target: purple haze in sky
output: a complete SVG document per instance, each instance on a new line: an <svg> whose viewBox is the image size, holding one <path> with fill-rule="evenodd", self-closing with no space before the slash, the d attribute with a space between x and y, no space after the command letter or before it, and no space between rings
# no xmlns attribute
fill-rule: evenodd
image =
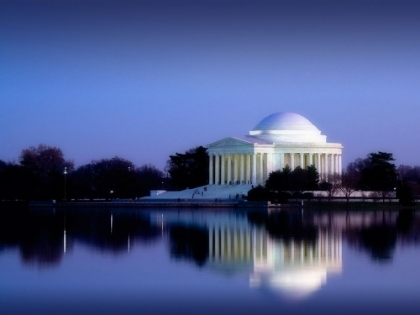
<svg viewBox="0 0 420 315"><path fill-rule="evenodd" d="M74 159L76 167L96 159L120 156L140 165L151 163L162 169L169 155L200 145L206 145L227 136L243 136L268 114L284 111L295 112L307 118L327 136L327 141L343 143L343 165L371 152L382 151L393 152L398 164L420 165L420 123L420 5L418 1L110 1L0 1L0 159L9 161L17 159L22 149L42 143L60 147L68 159Z"/></svg>

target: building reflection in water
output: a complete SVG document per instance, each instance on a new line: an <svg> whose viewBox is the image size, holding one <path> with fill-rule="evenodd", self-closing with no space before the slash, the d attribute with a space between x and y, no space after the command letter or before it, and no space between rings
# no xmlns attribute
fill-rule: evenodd
<svg viewBox="0 0 420 315"><path fill-rule="evenodd" d="M342 267L342 242L341 231L322 229L317 229L316 237L293 239L286 240L272 237L264 227L251 225L245 216L232 215L196 214L190 216L186 214L174 214L166 213L165 218L161 217L156 221L165 220L167 225L183 223L187 226L197 225L208 231L208 259L205 267L226 275L231 275L239 273L249 273L250 287L273 290L293 299L306 297L319 289L326 283L328 274L341 273Z"/></svg>
<svg viewBox="0 0 420 315"><path fill-rule="evenodd" d="M319 230L316 242L302 241L285 241L272 239L263 228L251 227L236 227L219 225L209 227L209 259L211 265L219 265L219 269L224 269L223 266L230 268L239 267L250 265L254 268L250 276L250 287L257 287L268 286L294 298L304 297L317 290L326 282L328 273L340 273L342 268L342 241L340 233L330 233L324 230Z"/></svg>

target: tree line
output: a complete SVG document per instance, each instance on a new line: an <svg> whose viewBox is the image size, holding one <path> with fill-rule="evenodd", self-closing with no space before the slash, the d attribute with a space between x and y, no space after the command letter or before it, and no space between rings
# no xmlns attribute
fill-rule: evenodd
<svg viewBox="0 0 420 315"><path fill-rule="evenodd" d="M40 144L36 147L30 147L22 150L17 163L0 161L0 200L94 199L135 198L149 195L151 189L180 190L208 185L209 158L206 147L200 146L169 156L164 172L149 163L138 167L128 160L118 157L107 159L94 160L87 164L75 168L73 161L65 158L60 148ZM248 193L249 200L265 200L274 199L283 202L292 196L301 196L306 191L326 190L330 198L341 192L348 200L357 191L374 191L376 199L380 197L384 201L396 193L401 202L405 204L412 204L415 196L420 194L420 166L413 167L404 165L396 167L392 153L380 152L369 153L365 158L359 158L348 164L341 174L331 174L321 181L318 171L313 164L305 169L298 167L293 170L288 166L282 169L271 172L264 186L257 186ZM312 197L307 192L307 197Z"/></svg>
<svg viewBox="0 0 420 315"><path fill-rule="evenodd" d="M188 150L184 153L177 153L170 155L164 172L149 163L138 167L133 162L117 156L107 159L94 160L89 163L76 168L73 161L65 157L61 149L56 147L41 144L36 147L32 146L22 150L17 162L7 162L0 160L0 200L34 200L109 199L132 199L150 195L150 190L179 190L196 187L208 184L208 163L209 159L206 148L199 146Z"/></svg>
<svg viewBox="0 0 420 315"><path fill-rule="evenodd" d="M61 149L56 147L41 144L36 147L32 147L22 150L17 163L0 161L0 200L41 200L54 199L58 200L67 199L93 199L134 198L149 195L151 189L162 189L165 184L164 173L152 165L148 164L137 167L131 161L118 157L108 159L94 160L75 169L73 161L66 159Z"/></svg>
<svg viewBox="0 0 420 315"><path fill-rule="evenodd" d="M307 191L322 190L327 192L330 199L340 191L349 202L350 197L357 191L373 191L373 195L368 197L381 198L384 203L387 198L395 196L399 199L401 204L408 205L413 204L415 196L420 194L420 166L413 167L402 165L397 168L394 162L393 154L379 151L368 154L366 158L359 158L348 164L342 174L330 174L324 181L320 182L319 174L314 165L309 166L305 169L298 167L292 171L288 165L284 169L271 172L264 186L256 187L248 193L249 200L267 200L274 199L280 202L284 202L289 198L293 196L298 197L303 197L302 192Z"/></svg>

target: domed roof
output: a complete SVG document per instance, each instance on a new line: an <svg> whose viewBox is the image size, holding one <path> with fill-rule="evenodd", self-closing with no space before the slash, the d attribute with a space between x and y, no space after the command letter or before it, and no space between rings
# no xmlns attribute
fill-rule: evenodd
<svg viewBox="0 0 420 315"><path fill-rule="evenodd" d="M288 112L280 112L268 116L262 120L249 132L249 136L274 143L326 143L326 135L321 135L321 131L316 128L309 120L299 114Z"/></svg>
<svg viewBox="0 0 420 315"><path fill-rule="evenodd" d="M319 131L309 120L302 116L298 114L289 112L279 112L281 113L276 113L266 117L256 125L253 129L255 131L267 131L272 130L270 131L279 130L296 130Z"/></svg>

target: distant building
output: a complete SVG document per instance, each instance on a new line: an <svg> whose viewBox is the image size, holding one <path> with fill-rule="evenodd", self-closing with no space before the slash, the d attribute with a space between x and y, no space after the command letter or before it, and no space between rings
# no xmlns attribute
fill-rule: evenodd
<svg viewBox="0 0 420 315"><path fill-rule="evenodd" d="M343 146L339 143L327 143L325 135L303 116L288 112L271 114L257 124L245 137L229 137L222 139L207 146L209 155L209 185L247 184L264 184L271 172L284 168L287 164L292 170L299 166L303 168L312 165L316 167L322 180L327 180L329 175L336 173L341 174L342 166L342 152Z"/></svg>

